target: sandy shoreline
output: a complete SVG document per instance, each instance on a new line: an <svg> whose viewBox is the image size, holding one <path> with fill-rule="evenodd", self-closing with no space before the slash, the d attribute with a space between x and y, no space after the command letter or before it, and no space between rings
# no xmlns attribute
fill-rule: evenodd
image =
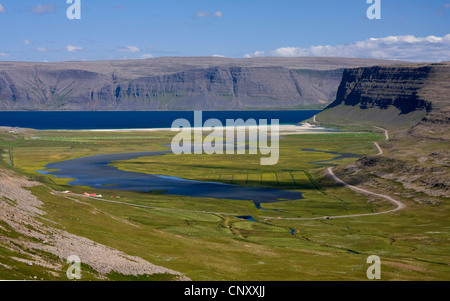
<svg viewBox="0 0 450 301"><path fill-rule="evenodd" d="M170 128L147 128L125 129L56 129L42 130L27 128L0 126L0 131L15 133L19 133L29 131L43 131L66 132L94 132L98 133L105 132L111 133L118 132L116 133L149 132L155 132L162 131L169 132L173 130ZM335 129L316 126L308 124L302 124L298 125L278 125L280 135L310 134L332 134L355 133L361 133L363 132L340 131ZM201 130L205 133L210 133L211 129L191 127L192 128L184 128L187 130ZM246 130L256 130L260 127L260 125L246 127L242 126L242 128L246 128ZM214 128L219 131L226 131L227 127L223 126ZM267 128L268 136L271 133L270 126L269 124ZM179 132L179 130L174 130L174 133Z"/></svg>
<svg viewBox="0 0 450 301"><path fill-rule="evenodd" d="M343 133L332 129L315 126L307 125L301 124L303 125L278 125L280 135L281 134L287 135L292 134L313 134L336 133ZM95 132L147 132L168 131L172 131L172 128L144 128L140 129L101 129L79 130L69 130L72 131ZM204 132L208 132L211 130L204 128L197 127L199 128L191 127L193 128L184 128L187 130L203 130ZM257 126L244 127L250 130L258 129L261 126L257 125ZM220 131L220 130L224 131L229 127L223 126L225 127L216 127L215 129ZM267 126L268 132L270 134L270 125ZM178 130L174 130L176 132Z"/></svg>

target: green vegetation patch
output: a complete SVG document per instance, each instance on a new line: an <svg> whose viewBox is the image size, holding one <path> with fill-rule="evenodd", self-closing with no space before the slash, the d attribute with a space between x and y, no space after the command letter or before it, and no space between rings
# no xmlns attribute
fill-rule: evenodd
<svg viewBox="0 0 450 301"><path fill-rule="evenodd" d="M330 153L302 151L308 149L365 155L378 154L372 141L383 142L383 133L352 133L289 135L280 140L280 162L274 166L260 166L260 155L166 155L116 162L112 165L124 170L154 174L161 174L202 181L210 181L297 191L303 194L304 199L261 204L262 209L257 209L252 201L196 198L166 194L162 191L151 193L115 191L113 184L104 190L88 190L104 195L103 199L94 199L76 195L54 194L49 188L59 191L69 190L82 194L87 188L67 185L68 179L54 178L35 172L52 162L98 154L166 150L173 134L169 132L136 133L128 132L34 131L30 135L43 138L33 139L4 133L0 133L0 149L4 155L0 160L1 165L46 185L29 188L44 204L45 218L41 222L90 239L161 266L178 271L195 280L366 280L366 260L369 255L380 255L382 262L382 280L437 280L448 279L449 264L448 237L450 230L448 219L448 205L445 201L433 206L412 201L407 196L391 193L409 206L400 212L381 215L342 219L296 220L294 218L309 218L385 211L394 208L389 202L357 193L336 183L325 174L325 167L310 162L336 158ZM46 279L63 279L62 273L51 276L44 268L35 266L31 268L10 258L20 256L0 243L0 262L16 271L0 268L0 279L23 279L31 275ZM128 276L111 273L106 279L119 280L174 280L176 276L161 274L156 275ZM18 236L6 225L0 224L0 234L12 238ZM97 279L95 271L83 266L87 279ZM347 164L356 158L331 161L335 165ZM252 216L257 222L236 218L244 215ZM14 159L14 167L9 166L9 147Z"/></svg>

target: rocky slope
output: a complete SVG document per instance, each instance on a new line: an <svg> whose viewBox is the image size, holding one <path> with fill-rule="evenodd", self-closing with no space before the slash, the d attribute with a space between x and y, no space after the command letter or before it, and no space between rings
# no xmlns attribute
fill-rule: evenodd
<svg viewBox="0 0 450 301"><path fill-rule="evenodd" d="M4 279L18 279L22 277L26 280L41 279L50 279L57 280L66 279L65 273L68 267L65 263L68 257L75 253L82 259L83 263L91 267L90 271L84 268L83 275L92 273L94 279L108 279L111 272L127 275L139 276L143 275L164 274L171 275L173 280L189 281L190 279L180 273L151 263L139 257L129 255L110 247L95 242L87 238L75 235L61 229L57 223L46 219L46 214L43 208L43 203L27 189L40 184L18 176L11 171L0 167L0 273ZM33 273L41 275L33 277Z"/></svg>
<svg viewBox="0 0 450 301"><path fill-rule="evenodd" d="M6 62L0 63L0 110L191 110L195 109L210 110L269 108L287 108L327 104L333 99L342 76L343 68L359 66L371 66L381 64L392 63L391 61L333 58L264 58L242 59L210 58L156 58L158 59L117 61L46 63L20 63Z"/></svg>
<svg viewBox="0 0 450 301"><path fill-rule="evenodd" d="M450 63L441 63L437 64L422 64L392 67L378 67L351 69L345 71L335 101L325 110L317 115L316 120L322 124L337 124L348 127L362 125L375 130L374 125L388 129L391 138L380 146L384 149L384 156L365 156L354 163L339 170L340 175L357 184L369 185L381 190L389 191L423 204L436 205L450 198Z"/></svg>
<svg viewBox="0 0 450 301"><path fill-rule="evenodd" d="M403 65L395 67L381 67L361 68L345 70L335 100L319 117L327 122L345 123L382 123L385 127L410 126L417 124L432 108L432 99L424 94L428 86L434 82L433 75L436 71L436 66L430 65Z"/></svg>

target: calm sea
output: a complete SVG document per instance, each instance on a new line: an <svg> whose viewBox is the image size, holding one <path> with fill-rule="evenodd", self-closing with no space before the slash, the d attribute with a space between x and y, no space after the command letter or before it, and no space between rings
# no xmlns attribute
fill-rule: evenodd
<svg viewBox="0 0 450 301"><path fill-rule="evenodd" d="M0 126L5 126L29 128L44 130L53 130L64 129L68 130L111 129L131 129L154 128L170 128L174 119L183 118L189 120L193 126L194 111L134 111L112 112L107 111L81 112L45 112L39 111L15 112L0 112ZM262 119L267 119L269 124L271 119L278 119L280 124L295 124L310 118L319 112L319 110L299 110L295 111L203 111L203 123L206 119L213 118L219 119L224 125L227 119L236 119L241 118L245 120L252 118L257 120Z"/></svg>

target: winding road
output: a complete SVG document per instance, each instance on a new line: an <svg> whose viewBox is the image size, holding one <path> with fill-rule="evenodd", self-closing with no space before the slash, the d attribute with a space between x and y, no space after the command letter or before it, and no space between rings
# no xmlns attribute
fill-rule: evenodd
<svg viewBox="0 0 450 301"><path fill-rule="evenodd" d="M389 135L387 130L383 128L376 126L374 126L374 127L383 131L384 131L385 135L385 139L388 140L389 140Z"/></svg>
<svg viewBox="0 0 450 301"><path fill-rule="evenodd" d="M398 211L407 208L405 204L387 195L383 194L375 193L368 190L353 186L345 182L336 176L333 171L333 167L328 167L327 171L331 178L336 182L348 188L360 193L367 195L371 195L383 198L389 201L393 204L397 206L396 208L391 210L373 213L361 214L347 215L333 216L329 216L310 218L287 218L261 217L259 218L270 219L295 220L311 220L330 219L347 218L367 216L371 216L390 213ZM373 142L378 151L378 155L382 155L383 151L377 142ZM389 140L389 135L387 130L380 127L374 126L374 127L384 131L386 140Z"/></svg>
<svg viewBox="0 0 450 301"><path fill-rule="evenodd" d="M383 153L383 151L377 142L373 142L375 146L378 150L379 151L377 155L382 155Z"/></svg>

